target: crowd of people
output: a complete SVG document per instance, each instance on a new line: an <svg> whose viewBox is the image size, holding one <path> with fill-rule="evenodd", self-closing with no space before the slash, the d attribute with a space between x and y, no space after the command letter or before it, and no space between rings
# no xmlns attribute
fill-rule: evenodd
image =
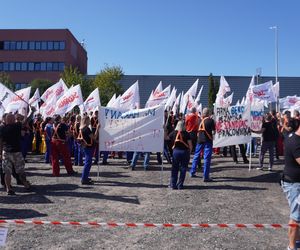
<svg viewBox="0 0 300 250"><path fill-rule="evenodd" d="M44 144L44 162L52 165L52 175L58 177L60 173L60 164L64 165L69 176L78 174L72 166L83 166L81 182L84 186L94 184L89 175L92 164L99 164L98 144L99 133L98 110L89 114L68 114L63 117L57 115L43 119L39 114L24 117L18 114L4 114L0 128L1 156L1 182L6 188L7 194L14 194L11 184L10 175L14 176L19 184L24 184L25 188L30 188L30 184L26 179L24 168L28 152L31 151L36 154L40 154ZM175 115L171 112L165 111L164 142L164 149L163 154L168 163L172 164L170 187L174 189L184 189L184 182L191 155L193 156L189 173L190 177L196 177L203 158L203 182L211 182L210 173L211 159L213 154L222 154L226 157L230 153L234 163L238 163L237 145L245 165L249 163L247 156L257 154L257 140L253 138L251 146L242 144L219 148L213 148L213 137L215 129L215 122L208 108L204 108L201 115L194 107L188 115L179 114ZM265 114L261 130L253 132L262 134L258 169L263 169L265 152L269 151L269 170L272 171L275 155L278 160L280 155L283 155L284 147L283 139L295 130L295 121L300 119L299 112L295 111L292 118L290 112L286 112L282 115L273 111ZM140 155L144 155L144 170L148 169L151 152L125 152L127 162L134 171ZM103 165L108 164L109 155L114 157L116 152L101 152ZM162 157L159 151L156 156L158 164L162 164ZM123 152L118 152L118 157L123 159Z"/></svg>

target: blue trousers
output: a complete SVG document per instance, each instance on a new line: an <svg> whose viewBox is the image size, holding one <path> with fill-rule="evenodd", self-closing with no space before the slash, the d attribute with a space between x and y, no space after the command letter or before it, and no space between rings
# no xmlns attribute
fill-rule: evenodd
<svg viewBox="0 0 300 250"><path fill-rule="evenodd" d="M170 184L172 188L182 188L183 186L190 157L190 153L189 150L183 149L174 148L173 153L173 160L171 172L171 182ZM180 170L179 181L178 178L178 173Z"/></svg>
<svg viewBox="0 0 300 250"><path fill-rule="evenodd" d="M190 169L190 174L195 174L196 172L197 166L200 159L200 153L203 148L204 150L204 171L203 178L206 180L210 179L209 178L211 161L212 151L212 143L210 142L204 142L206 143L197 144L195 150L194 158L193 158L191 170Z"/></svg>
<svg viewBox="0 0 300 250"><path fill-rule="evenodd" d="M134 169L136 165L138 159L141 153L142 152L134 152L131 164L131 167ZM144 169L147 169L149 164L150 158L150 152L145 152L144 155Z"/></svg>
<svg viewBox="0 0 300 250"><path fill-rule="evenodd" d="M128 162L132 161L133 155L135 153L131 152L127 151L129 152L126 152L126 158L127 162Z"/></svg>
<svg viewBox="0 0 300 250"><path fill-rule="evenodd" d="M51 149L51 140L47 140L47 139L45 140L46 146L45 159L45 163L50 163Z"/></svg>
<svg viewBox="0 0 300 250"><path fill-rule="evenodd" d="M102 151L99 153L103 155L103 158L102 163L105 164L107 163L107 160L109 155L109 151ZM96 153L98 153L97 151Z"/></svg>
<svg viewBox="0 0 300 250"><path fill-rule="evenodd" d="M83 165L83 155L81 145L82 144L78 143L75 139L74 141L74 165Z"/></svg>
<svg viewBox="0 0 300 250"><path fill-rule="evenodd" d="M81 179L83 181L87 181L90 173L90 171L92 164L93 148L91 147L87 147L83 149L85 157L84 166Z"/></svg>

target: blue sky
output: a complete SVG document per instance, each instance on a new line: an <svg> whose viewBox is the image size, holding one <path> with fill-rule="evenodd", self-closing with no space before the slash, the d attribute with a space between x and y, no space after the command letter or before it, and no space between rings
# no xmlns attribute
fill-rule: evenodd
<svg viewBox="0 0 300 250"><path fill-rule="evenodd" d="M279 76L300 76L300 0L206 0L90 0L82 1L60 0L42 1L30 0L26 1L10 0L1 2L0 28L69 28L79 41L85 38L88 54L88 74L96 74L105 64L112 65L120 65L126 74L199 75L207 75L211 72L215 75L250 75L255 74L257 68L262 68L262 76L275 76L275 40L274 31L268 28L276 24L279 28Z"/></svg>

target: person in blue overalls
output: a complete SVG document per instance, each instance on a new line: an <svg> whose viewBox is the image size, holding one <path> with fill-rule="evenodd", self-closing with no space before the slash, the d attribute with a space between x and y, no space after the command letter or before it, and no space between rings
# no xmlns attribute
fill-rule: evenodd
<svg viewBox="0 0 300 250"><path fill-rule="evenodd" d="M190 157L190 153L192 149L192 141L188 132L186 132L184 123L183 121L179 121L176 126L175 131L171 132L170 137L171 140L174 141L173 152L173 159L171 172L171 176L170 187L173 189L183 189L183 186ZM178 177L178 172L180 171L179 180Z"/></svg>
<svg viewBox="0 0 300 250"><path fill-rule="evenodd" d="M85 157L84 162L84 167L82 173L81 181L82 185L92 185L93 181L89 178L90 171L92 163L92 159L94 151L94 147L97 136L98 138L99 125L97 125L95 132L96 133L93 133L89 126L90 126L91 122L89 116L88 117L87 115L82 118L80 126L80 132L79 130L78 140L80 141L83 148L84 153Z"/></svg>
<svg viewBox="0 0 300 250"><path fill-rule="evenodd" d="M43 130L44 130L45 138L46 147L45 158L45 163L50 163L51 149L51 140L53 132L53 118L49 117L48 116L45 120L45 126Z"/></svg>
<svg viewBox="0 0 300 250"><path fill-rule="evenodd" d="M83 154L80 142L77 139L77 138L79 134L80 127L81 117L80 115L77 115L73 130L74 144L74 165L77 166L83 166Z"/></svg>
<svg viewBox="0 0 300 250"><path fill-rule="evenodd" d="M201 156L200 155L201 150L204 149L204 169L203 178L204 182L211 182L212 180L209 176L210 172L211 158L212 154L213 138L213 133L215 130L215 122L209 115L209 110L208 108L204 108L202 114L202 119L199 126L198 133L197 143L194 156L193 158L192 165L190 172L191 177L196 177L196 172L197 166Z"/></svg>

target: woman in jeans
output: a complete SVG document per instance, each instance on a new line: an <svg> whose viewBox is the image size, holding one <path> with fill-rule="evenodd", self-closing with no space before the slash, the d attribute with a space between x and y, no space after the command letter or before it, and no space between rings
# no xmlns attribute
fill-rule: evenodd
<svg viewBox="0 0 300 250"><path fill-rule="evenodd" d="M92 163L92 158L94 150L95 145L95 141L98 136L98 132L99 126L98 124L95 132L94 134L90 128L90 126L91 122L89 116L85 116L81 119L80 130L78 137L79 142L80 141L83 148L84 154L85 155L84 166L81 179L81 183L84 185L92 185L93 181L89 178L90 171Z"/></svg>

